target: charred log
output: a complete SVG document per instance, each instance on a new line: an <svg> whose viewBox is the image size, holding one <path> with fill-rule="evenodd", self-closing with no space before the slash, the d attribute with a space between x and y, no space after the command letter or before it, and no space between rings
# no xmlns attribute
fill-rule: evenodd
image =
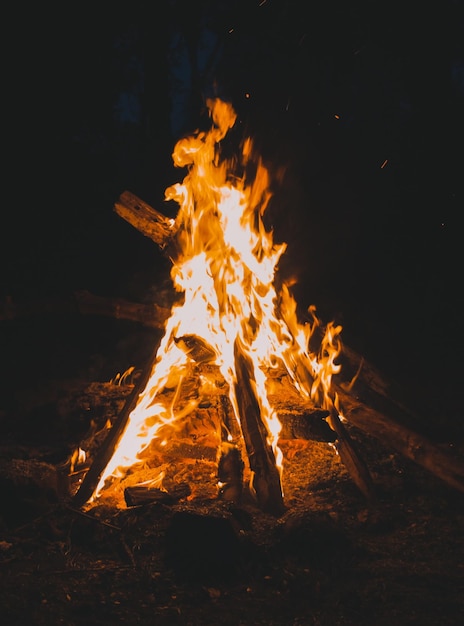
<svg viewBox="0 0 464 626"><path fill-rule="evenodd" d="M175 220L168 218L156 210L148 204L129 191L124 191L119 198L114 207L115 212L144 235L152 240L166 253L171 257L171 252L175 252L175 237L177 230L177 226Z"/></svg>
<svg viewBox="0 0 464 626"><path fill-rule="evenodd" d="M215 350L204 340L200 336L189 334L174 338L176 345L186 353L193 360L198 363L211 363L215 361L217 357Z"/></svg>
<svg viewBox="0 0 464 626"><path fill-rule="evenodd" d="M168 491L153 487L142 485L127 487L124 491L124 498L127 506L138 506L148 504L159 504L172 505L187 497L191 494L191 490L189 484L180 484L171 487Z"/></svg>
<svg viewBox="0 0 464 626"><path fill-rule="evenodd" d="M108 298L92 294L85 289L65 297L56 297L40 299L32 301L14 301L10 296L0 303L0 321L5 321L43 315L59 315L74 314L102 316L131 321L152 328L163 329L166 320L170 314L169 310L154 303L139 303L120 298Z"/></svg>
<svg viewBox="0 0 464 626"><path fill-rule="evenodd" d="M330 412L328 419L328 423L332 431L336 433L337 440L335 445L340 457L351 477L353 481L363 494L368 498L373 497L373 482L366 464L347 430L340 421L337 410L334 407ZM304 381L308 388L311 388L312 382L312 377L302 358L297 364L297 370L299 378Z"/></svg>
<svg viewBox="0 0 464 626"><path fill-rule="evenodd" d="M243 475L244 465L239 448L233 444L224 442L220 445L218 464L218 478L219 498L225 501L231 502L240 503L242 495L243 485Z"/></svg>
<svg viewBox="0 0 464 626"><path fill-rule="evenodd" d="M375 437L385 445L390 446L398 451L404 456L421 466L454 488L464 493L464 464L461 458L454 456L450 451L431 442L428 438L401 424L392 418L354 398L348 393L342 389L337 389L344 409L344 415L348 423Z"/></svg>
<svg viewBox="0 0 464 626"><path fill-rule="evenodd" d="M151 369L155 359L156 353L155 353L136 384L126 402L123 409L116 420L99 450L73 499L76 506L82 506L90 499L98 485L100 479L118 444L124 432L130 415L137 405L140 395L145 388L151 375Z"/></svg>
<svg viewBox="0 0 464 626"><path fill-rule="evenodd" d="M280 478L274 454L268 442L268 432L263 422L258 400L253 385L253 376L251 363L236 340L234 348L235 367L237 378L235 386L235 393L243 436L252 474L252 487L259 505L263 511L279 516L284 513L285 509L283 501Z"/></svg>
<svg viewBox="0 0 464 626"><path fill-rule="evenodd" d="M164 328L164 322L168 318L170 311L153 303L138 303L119 298L107 298L94 295L86 291L78 291L74 295L79 313L89 315L94 315L111 317L140 323L145 326L162 329Z"/></svg>
<svg viewBox="0 0 464 626"><path fill-rule="evenodd" d="M363 494L368 498L372 498L374 494L374 484L370 473L368 467L347 430L342 423L337 413L334 410L329 419L330 425L337 434L338 438L335 445L341 459L353 481Z"/></svg>
<svg viewBox="0 0 464 626"><path fill-rule="evenodd" d="M330 414L327 410L315 409L311 411L308 409L301 413L282 411L278 411L278 416L282 426L279 436L280 439L299 439L321 441L332 443L337 440L337 433L330 426L326 419Z"/></svg>

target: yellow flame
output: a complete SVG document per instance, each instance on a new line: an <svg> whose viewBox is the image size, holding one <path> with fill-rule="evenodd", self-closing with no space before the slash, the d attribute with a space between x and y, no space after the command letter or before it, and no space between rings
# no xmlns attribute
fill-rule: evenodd
<svg viewBox="0 0 464 626"><path fill-rule="evenodd" d="M238 424L240 417L233 386L236 381L234 347L238 341L253 365L250 377L268 435L267 443L271 446L280 470L282 457L277 445L281 426L277 415L267 398L266 371L280 363L284 365L297 389L308 398L327 408L336 407L336 399L330 393L332 376L340 370L335 361L340 349L340 326L329 325L322 330L314 308L310 308L311 320L305 324L298 322L296 302L285 284L277 294L274 283L279 260L287 246L273 242L273 233L264 227L263 216L271 198L269 174L259 157L255 157L252 139L243 142L239 156L228 160L221 158L221 142L236 120L236 115L231 105L220 100L211 100L208 104L213 122L210 130L178 141L173 152L173 163L189 171L183 181L168 188L165 193L166 200L174 200L179 204L177 239L180 254L173 261L171 276L175 288L184 294L183 301L173 306L148 382L128 420L127 425L103 474L92 499L98 498L106 484L140 462L140 455L150 443L157 439L160 444L171 434L177 420L195 412L199 401L191 401L178 410L175 399L167 404L161 393L166 390L179 390L183 379L188 373L190 357L180 338L193 335L202 339L210 349L210 354L226 381ZM309 351L310 340L317 331L322 337L317 355Z"/></svg>
<svg viewBox="0 0 464 626"><path fill-rule="evenodd" d="M77 466L85 463L86 459L86 452L82 449L79 447L74 450L70 458L70 474L71 474L75 471L76 467Z"/></svg>

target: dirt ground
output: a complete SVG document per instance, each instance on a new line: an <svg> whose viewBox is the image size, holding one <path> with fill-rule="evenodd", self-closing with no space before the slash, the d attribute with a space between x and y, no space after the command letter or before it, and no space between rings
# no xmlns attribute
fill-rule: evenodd
<svg viewBox="0 0 464 626"><path fill-rule="evenodd" d="M74 506L61 482L71 452L87 433L90 424L114 417L130 388L102 382L97 402L89 356L86 367L71 379L63 366L60 377L50 370L9 390L17 399L1 411L3 438L0 450L1 483L0 540L2 620L6 626L62 624L66 626L124 624L158 624L254 626L341 625L458 625L464 616L464 494L366 434L350 428L373 477L376 495L369 501L360 493L332 447L323 442L294 440L284 448L285 513L280 518L265 514L247 498L238 503L223 502L206 489L192 499L117 508L103 503L87 509ZM191 480L215 482L215 467L211 460L199 459L191 462ZM462 449L462 440L439 444ZM57 363L56 347L49 360ZM133 342L140 342L140 334L134 333ZM108 358L114 366L117 361L112 353ZM80 365L73 357L73 370Z"/></svg>

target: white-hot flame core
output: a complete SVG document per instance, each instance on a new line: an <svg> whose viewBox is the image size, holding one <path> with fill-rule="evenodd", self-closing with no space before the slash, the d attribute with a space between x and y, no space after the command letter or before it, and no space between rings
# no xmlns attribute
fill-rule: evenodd
<svg viewBox="0 0 464 626"><path fill-rule="evenodd" d="M186 335L194 335L204 340L216 353L215 362L229 386L231 402L239 424L240 418L233 387L236 381L234 347L238 340L253 364L252 380L264 424L268 430L268 442L275 454L277 466L281 469L281 455L277 445L280 423L267 398L265 371L280 362L284 364L296 387L304 396L331 410L336 406L336 399L330 394L331 378L340 368L334 362L340 350L340 327L328 325L317 355L309 352L309 339L320 326L314 310L310 309L313 322L303 325L298 322L295 301L286 285L277 295L274 284L278 262L287 244L274 244L271 231L266 230L262 218L270 199L269 176L260 159L256 160L252 181L236 175L236 170L252 160L252 141L248 139L243 143L240 163L220 161L220 142L235 122L237 116L229 104L216 100L208 103L214 124L211 129L178 142L173 153L174 164L189 169L184 181L166 189L165 198L179 203L177 243L181 253L174 261L171 276L175 288L184 294L182 303L173 305L149 380L128 420L127 425L91 499L98 498L108 480L122 475L131 467L140 463L140 453L155 439L166 434L166 425L173 425L181 416L172 406L166 406L158 397L163 390L178 388L188 369L189 356L175 341ZM182 417L195 410L197 403L193 402L183 408Z"/></svg>

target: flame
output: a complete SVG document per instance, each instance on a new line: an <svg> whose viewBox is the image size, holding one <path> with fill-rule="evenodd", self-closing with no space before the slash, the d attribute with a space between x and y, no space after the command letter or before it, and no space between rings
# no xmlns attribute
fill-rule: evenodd
<svg viewBox="0 0 464 626"><path fill-rule="evenodd" d="M85 463L86 459L86 452L79 447L75 449L71 455L70 460L70 470L69 468L70 476L74 472L77 466Z"/></svg>
<svg viewBox="0 0 464 626"><path fill-rule="evenodd" d="M278 446L280 422L267 397L266 372L283 364L299 392L324 408L337 409L337 399L331 392L331 378L339 369L336 360L341 348L340 335L341 327L330 324L323 330L313 306L309 308L310 320L304 324L298 321L296 303L286 283L277 292L274 285L279 260L286 249L286 243L276 244L273 240L273 232L265 228L263 218L271 197L269 173L255 152L252 140L248 138L243 141L239 155L231 159L221 158L221 142L236 122L236 115L231 105L220 100L210 100L208 104L213 123L210 130L182 139L176 144L173 154L174 165L188 169L184 181L168 188L165 193L166 200L173 200L180 206L177 218L177 245L180 252L173 262L171 276L174 288L183 294L183 300L173 306L147 383L130 415L124 431L91 499L97 499L107 486L134 466L142 463L141 453L156 439L161 446L172 435L179 420L194 414L200 400L192 400L181 406L177 403L182 382L188 374L197 338L204 359L216 364L228 386L230 400L240 429L240 408L237 398L237 351L246 358L247 378L256 397L266 433L266 441L275 456L276 465L282 472L282 456ZM318 353L310 351L311 340L320 333ZM168 404L164 392L168 389L174 392Z"/></svg>

